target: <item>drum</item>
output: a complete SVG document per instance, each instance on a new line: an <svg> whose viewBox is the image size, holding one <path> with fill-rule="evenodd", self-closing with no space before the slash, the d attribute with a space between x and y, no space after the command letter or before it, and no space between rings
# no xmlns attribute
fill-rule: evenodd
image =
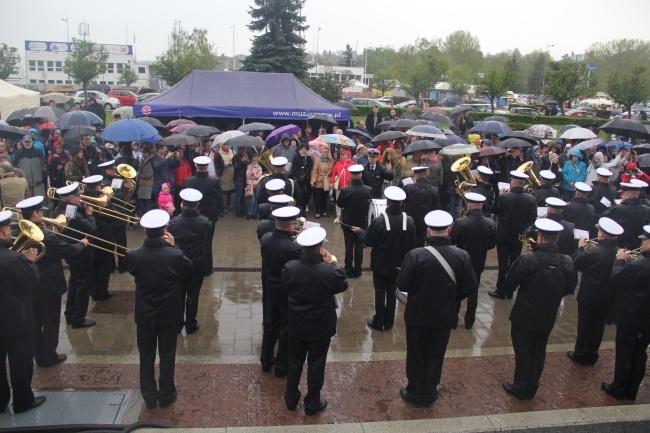
<svg viewBox="0 0 650 433"><path fill-rule="evenodd" d="M404 292L400 292L399 287L396 291L396 299L402 303L402 304L406 305L407 303L408 298L408 294Z"/></svg>
<svg viewBox="0 0 650 433"><path fill-rule="evenodd" d="M384 212L387 206L386 199L372 199L369 207L368 224L370 225L374 219L380 216L382 212Z"/></svg>

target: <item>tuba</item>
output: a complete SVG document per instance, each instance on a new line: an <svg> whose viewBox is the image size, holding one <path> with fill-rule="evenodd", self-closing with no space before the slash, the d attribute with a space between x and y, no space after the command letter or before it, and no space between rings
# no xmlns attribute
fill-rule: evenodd
<svg viewBox="0 0 650 433"><path fill-rule="evenodd" d="M459 179L455 180L456 190L460 196L464 197L466 193L471 191L471 189L477 185L476 179L474 177L469 168L471 161L471 157L462 157L453 163L451 167L451 171L457 173L464 180L460 181Z"/></svg>
<svg viewBox="0 0 650 433"><path fill-rule="evenodd" d="M18 253L31 248L37 248L39 251L34 261L38 261L46 252L46 247L42 242L44 238L44 235L41 229L35 224L30 221L22 219L24 220L19 220L18 225L20 232L19 236L15 238L14 242L10 249Z"/></svg>
<svg viewBox="0 0 650 433"><path fill-rule="evenodd" d="M528 161L519 166L516 170L518 172L524 173L528 175L527 183L524 187L525 192L531 193L539 188L541 184L539 180L532 169L533 161Z"/></svg>
<svg viewBox="0 0 650 433"><path fill-rule="evenodd" d="M128 191L125 197L122 201L127 203L128 205L132 206L131 212L135 210L135 206L131 205L128 203L131 198L133 193L137 186L135 179L137 172L133 167L127 164L119 164L117 167L117 171L120 176L126 179L131 180L129 188L128 186Z"/></svg>
<svg viewBox="0 0 650 433"><path fill-rule="evenodd" d="M262 180L267 177L274 173L273 166L271 163L272 158L272 154L273 148L271 148L262 153L259 157L258 163L264 167L267 171L267 173L263 174L258 181L258 185L261 185Z"/></svg>

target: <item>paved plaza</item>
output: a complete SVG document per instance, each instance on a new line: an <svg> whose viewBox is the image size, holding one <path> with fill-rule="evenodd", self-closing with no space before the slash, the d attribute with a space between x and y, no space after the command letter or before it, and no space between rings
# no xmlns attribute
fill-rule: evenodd
<svg viewBox="0 0 650 433"><path fill-rule="evenodd" d="M110 288L118 294L108 302L91 303L89 316L98 321L95 327L74 330L62 320L59 352L69 355L66 363L48 369L35 368L33 384L38 393L101 391L119 393L116 423L156 421L180 428L214 428L283 426L310 424L313 431L469 431L541 425L545 426L631 419L650 419L650 386L646 377L635 403L617 401L600 390L600 382L613 380L615 326L607 326L599 361L592 367L579 367L566 357L576 339L577 305L574 296L565 298L549 341L548 356L536 399L522 402L504 393L500 383L513 380L514 363L508 316L514 300L500 301L487 296L497 280L496 255L492 250L481 282L476 324L470 331L462 327L452 332L443 369L439 400L429 409L412 409L399 396L399 389L406 385L404 307L399 303L395 326L391 331L379 332L365 326L374 312L372 274L367 268L360 279L349 279L350 288L338 296L338 333L332 340L322 397L328 400L329 408L315 416L304 417L302 402L294 413L285 408L282 397L287 380L262 372L258 360L262 338L262 317L259 243L255 234L256 223L230 214L218 221L214 241L215 274L205 279L200 298L198 319L202 327L193 335L178 335L176 378L179 398L170 408L147 410L139 394L138 353L132 308L134 287L131 275L113 273ZM338 257L340 266L344 255L342 231L331 217L318 220L329 232L325 248ZM145 235L141 229L128 233L129 247L140 246ZM13 417L8 411L0 420L0 428L20 424L21 415ZM364 269L370 266L370 250L365 250ZM306 394L304 373L301 389ZM277 431L295 431L280 427ZM249 431L273 431L254 428ZM40 409L47 409L50 399Z"/></svg>

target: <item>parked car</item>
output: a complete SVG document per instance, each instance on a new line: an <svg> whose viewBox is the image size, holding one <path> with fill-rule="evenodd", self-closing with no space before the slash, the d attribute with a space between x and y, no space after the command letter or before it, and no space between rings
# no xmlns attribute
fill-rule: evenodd
<svg viewBox="0 0 650 433"><path fill-rule="evenodd" d="M370 106L387 107L388 105L384 103L374 99L364 98L352 98L349 102L357 106Z"/></svg>
<svg viewBox="0 0 650 433"><path fill-rule="evenodd" d="M541 116L542 114L538 111L532 108L522 107L511 107L509 111L511 115L512 114L528 115L533 116Z"/></svg>
<svg viewBox="0 0 650 433"><path fill-rule="evenodd" d="M89 90L98 91L103 93L108 94L111 90L110 86L106 84L90 84L87 90Z"/></svg>
<svg viewBox="0 0 650 433"><path fill-rule="evenodd" d="M63 93L65 94L69 93L73 93L74 91L73 87L70 85L60 85L49 89L47 93Z"/></svg>
<svg viewBox="0 0 650 433"><path fill-rule="evenodd" d="M109 97L113 97L118 99L122 106L133 106L137 101L137 95L130 91L126 90L120 90L111 90L108 94Z"/></svg>
<svg viewBox="0 0 650 433"><path fill-rule="evenodd" d="M565 112L565 116L569 117L584 118L596 118L596 117L595 113L587 111L575 109L573 109ZM560 115L561 113L557 114Z"/></svg>
<svg viewBox="0 0 650 433"><path fill-rule="evenodd" d="M120 101L114 97L110 97L102 92L96 91L88 91L87 94L88 100L91 96L95 98L98 104L101 104L105 109L110 110L121 106ZM80 102L85 99L84 91L80 91L75 94L74 99L74 103Z"/></svg>
<svg viewBox="0 0 650 433"><path fill-rule="evenodd" d="M454 107L457 105L466 103L466 99L461 97L448 96L439 101L441 106L450 107Z"/></svg>
<svg viewBox="0 0 650 433"><path fill-rule="evenodd" d="M481 112L492 112L491 107L489 103L467 103L461 105L466 105L472 107L473 110ZM504 110L496 109L495 107L494 114L508 114L508 112ZM496 103L495 106L496 108Z"/></svg>
<svg viewBox="0 0 650 433"><path fill-rule="evenodd" d="M375 100L388 104L391 104L393 101L393 97L387 96L384 96L382 97Z"/></svg>
<svg viewBox="0 0 650 433"><path fill-rule="evenodd" d="M153 98L158 96L162 94L160 93L156 93L150 92L152 93L146 93L138 95L137 100L138 102L142 102Z"/></svg>
<svg viewBox="0 0 650 433"><path fill-rule="evenodd" d="M404 108L409 107L407 106L417 107L416 101L414 100L409 100L411 101L406 101L401 103L397 105L397 107Z"/></svg>

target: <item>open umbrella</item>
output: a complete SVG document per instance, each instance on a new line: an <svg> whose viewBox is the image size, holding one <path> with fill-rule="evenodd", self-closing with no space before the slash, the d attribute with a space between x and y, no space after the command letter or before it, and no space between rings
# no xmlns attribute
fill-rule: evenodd
<svg viewBox="0 0 650 433"><path fill-rule="evenodd" d="M356 110L356 106L353 104L347 101L339 101L335 103L336 106L347 109L352 111Z"/></svg>
<svg viewBox="0 0 650 433"><path fill-rule="evenodd" d="M580 139L587 140L593 139L597 137L591 130L581 127L573 128L566 131L559 137L563 139L580 140Z"/></svg>
<svg viewBox="0 0 650 433"><path fill-rule="evenodd" d="M425 125L420 125L412 128L404 133L407 135L432 138L440 138L444 139L446 137L441 130L433 126Z"/></svg>
<svg viewBox="0 0 650 433"><path fill-rule="evenodd" d="M383 131L385 131L393 127L395 121L383 121L379 123L378 122L377 127Z"/></svg>
<svg viewBox="0 0 650 433"><path fill-rule="evenodd" d="M25 130L14 126L6 125L0 125L0 138L10 139L15 140L23 137L27 134Z"/></svg>
<svg viewBox="0 0 650 433"><path fill-rule="evenodd" d="M110 124L102 133L102 139L115 142L140 141L154 136L158 134L157 130L146 122L136 119L125 119Z"/></svg>
<svg viewBox="0 0 650 433"><path fill-rule="evenodd" d="M504 123L508 123L509 121L509 119L503 116L493 115L495 116L489 116L484 118L483 121L495 121Z"/></svg>
<svg viewBox="0 0 650 433"><path fill-rule="evenodd" d="M558 102L554 100L550 99L545 102L545 105L558 105Z"/></svg>
<svg viewBox="0 0 650 433"><path fill-rule="evenodd" d="M435 112L427 112L422 115L423 118L443 123L450 125L452 124L452 120L447 116L443 114Z"/></svg>
<svg viewBox="0 0 650 433"><path fill-rule="evenodd" d="M66 145L70 146L79 144L83 135L94 135L95 127L89 126L72 126L68 128L63 133L63 137L65 141Z"/></svg>
<svg viewBox="0 0 650 433"><path fill-rule="evenodd" d="M173 133L180 133L192 127L192 126L196 126L198 125L184 124L180 124L182 125L177 125L171 128L167 127L168 130Z"/></svg>
<svg viewBox="0 0 650 433"><path fill-rule="evenodd" d="M634 148L633 147L631 143L619 141L611 141L613 142L609 142L605 145L608 147L615 147L616 149L617 150L621 148L630 149Z"/></svg>
<svg viewBox="0 0 650 433"><path fill-rule="evenodd" d="M429 140L419 140L410 144L403 149L402 154L407 155L413 153L417 151L424 151L424 152L432 150L441 149L442 147L438 144L433 141Z"/></svg>
<svg viewBox="0 0 650 433"><path fill-rule="evenodd" d="M49 101L53 101L57 104L63 104L69 102L70 99L73 99L69 96L61 93L48 93L41 96L41 100L46 101L44 102L49 103Z"/></svg>
<svg viewBox="0 0 650 433"><path fill-rule="evenodd" d="M99 126L103 124L103 120L93 113L88 111L72 111L62 115L55 123L55 127L62 129L68 129L73 126Z"/></svg>
<svg viewBox="0 0 650 433"><path fill-rule="evenodd" d="M553 128L547 125L541 124L537 124L539 125L534 125L528 128L527 132L532 136L536 138L545 139L552 139L557 137L557 131Z"/></svg>
<svg viewBox="0 0 650 433"><path fill-rule="evenodd" d="M273 125L268 123L256 122L252 122L254 123L245 124L238 127L238 130L243 132L244 131L271 131L277 128Z"/></svg>
<svg viewBox="0 0 650 433"><path fill-rule="evenodd" d="M591 147L596 147L600 145L604 144L604 141L600 139L596 138L591 140L584 141L573 146L572 149L583 150L589 149Z"/></svg>
<svg viewBox="0 0 650 433"><path fill-rule="evenodd" d="M565 132L570 129L578 127L578 125L570 124L571 125L566 125L562 126L562 127L558 132L558 134L562 135Z"/></svg>
<svg viewBox="0 0 650 433"><path fill-rule="evenodd" d="M356 144L349 138L344 135L338 134L328 134L323 136L319 137L319 139L327 143L338 144L344 146L355 148Z"/></svg>
<svg viewBox="0 0 650 433"><path fill-rule="evenodd" d="M152 126L156 128L164 128L165 126L161 121L155 118L151 117L140 117L137 119L144 121L148 123Z"/></svg>
<svg viewBox="0 0 650 433"><path fill-rule="evenodd" d="M200 142L199 138L191 135L186 135L176 134L168 137L163 138L157 143L162 144L168 146L193 145L199 144Z"/></svg>
<svg viewBox="0 0 650 433"><path fill-rule="evenodd" d="M466 140L459 136L453 135L449 135L444 138L445 139L440 138L433 140L442 147L448 147L457 144L462 144L466 145L468 144Z"/></svg>
<svg viewBox="0 0 650 433"><path fill-rule="evenodd" d="M279 127L271 132L267 137L265 141L268 144L275 144L279 141L283 134L291 134L296 133L301 130L301 127L293 124L289 124L284 126Z"/></svg>
<svg viewBox="0 0 650 433"><path fill-rule="evenodd" d="M396 121L395 121L391 127L397 129L409 129L417 126L420 125L416 120L404 119L400 119Z"/></svg>
<svg viewBox="0 0 650 433"><path fill-rule="evenodd" d="M642 123L640 121L628 119L615 119L599 127L601 130L611 134L615 134L627 138L641 138L650 137L650 132L646 126Z"/></svg>
<svg viewBox="0 0 650 433"><path fill-rule="evenodd" d="M31 108L26 111L23 116L23 123L27 122L31 122L38 119L40 123L55 122L66 112L62 109L57 107L43 106L39 106L41 107Z"/></svg>
<svg viewBox="0 0 650 433"><path fill-rule="evenodd" d="M307 118L309 122L316 123L316 124L323 123L336 124L338 123L331 114L322 114L318 113L320 114L315 114L311 115Z"/></svg>
<svg viewBox="0 0 650 433"><path fill-rule="evenodd" d="M253 147L264 143L258 136L244 135L246 134L238 136L229 139L224 143L228 146L241 147Z"/></svg>
<svg viewBox="0 0 650 433"><path fill-rule="evenodd" d="M501 141L497 144L498 147L505 148L510 148L519 147L517 148L531 147L531 143L525 140L518 138L508 138L507 140Z"/></svg>
<svg viewBox="0 0 650 433"><path fill-rule="evenodd" d="M361 137L366 141L371 141L373 137L369 134L365 132L355 129L348 129L344 131L344 135L352 139L352 135L358 135L356 136Z"/></svg>
<svg viewBox="0 0 650 433"><path fill-rule="evenodd" d="M30 110L30 108L21 108L23 109L18 109L11 112L5 119L6 122L10 125L16 126L20 126L22 123L23 118L24 114Z"/></svg>
<svg viewBox="0 0 650 433"><path fill-rule="evenodd" d="M54 128L54 122L46 122L48 123L43 123L39 125L39 130L52 129Z"/></svg>
<svg viewBox="0 0 650 433"><path fill-rule="evenodd" d="M642 168L646 168L650 167L650 158L645 158L642 160L638 161L639 167Z"/></svg>
<svg viewBox="0 0 650 433"><path fill-rule="evenodd" d="M447 155L460 155L478 153L479 151L475 146L467 144L454 144L443 148L440 152L440 154Z"/></svg>
<svg viewBox="0 0 650 433"><path fill-rule="evenodd" d="M637 161L641 161L640 160L650 156L649 151L650 153L650 143L647 143L643 144L634 146L635 151L640 155L637 157Z"/></svg>
<svg viewBox="0 0 650 433"><path fill-rule="evenodd" d="M220 134L216 138L215 142L213 146L218 145L222 145L228 141L229 140L233 138L245 135L243 132L234 130L230 130Z"/></svg>
<svg viewBox="0 0 650 433"><path fill-rule="evenodd" d="M188 119L176 119L169 122L165 125L166 128L170 130L176 126L186 124L192 125L196 125L197 124L193 121Z"/></svg>
<svg viewBox="0 0 650 433"><path fill-rule="evenodd" d="M507 134L501 137L500 140L504 140L510 138L516 138L524 140L528 142L532 145L536 145L536 139L527 132L525 131L515 131Z"/></svg>
<svg viewBox="0 0 650 433"><path fill-rule="evenodd" d="M495 134L504 135L510 133L512 130L504 123L496 121L483 121L477 123L470 131L471 133L486 134Z"/></svg>
<svg viewBox="0 0 650 433"><path fill-rule="evenodd" d="M467 111L471 111L473 108L470 106L461 104L454 107L450 113L450 116L454 116L457 114L459 114Z"/></svg>
<svg viewBox="0 0 650 433"><path fill-rule="evenodd" d="M382 141L387 141L405 138L407 137L405 134L399 131L389 131L382 133L375 136L371 141L373 143L378 143Z"/></svg>
<svg viewBox="0 0 650 433"><path fill-rule="evenodd" d="M204 136L208 136L220 132L218 128L210 126L200 125L192 125L184 129L179 133L186 135ZM172 131L177 128L176 126ZM184 125L180 125L180 127Z"/></svg>
<svg viewBox="0 0 650 433"><path fill-rule="evenodd" d="M493 146L487 146L489 147L484 147L480 149L479 148L478 156L481 157L490 157L506 153L506 151L504 148Z"/></svg>
<svg viewBox="0 0 650 433"><path fill-rule="evenodd" d="M124 106L118 108L113 111L113 117L118 114L120 115L122 119L131 119L135 118L133 111L133 107L131 106Z"/></svg>
<svg viewBox="0 0 650 433"><path fill-rule="evenodd" d="M442 107L429 107L425 109L423 109L423 113L434 112L439 113L447 116L450 110L446 108Z"/></svg>

